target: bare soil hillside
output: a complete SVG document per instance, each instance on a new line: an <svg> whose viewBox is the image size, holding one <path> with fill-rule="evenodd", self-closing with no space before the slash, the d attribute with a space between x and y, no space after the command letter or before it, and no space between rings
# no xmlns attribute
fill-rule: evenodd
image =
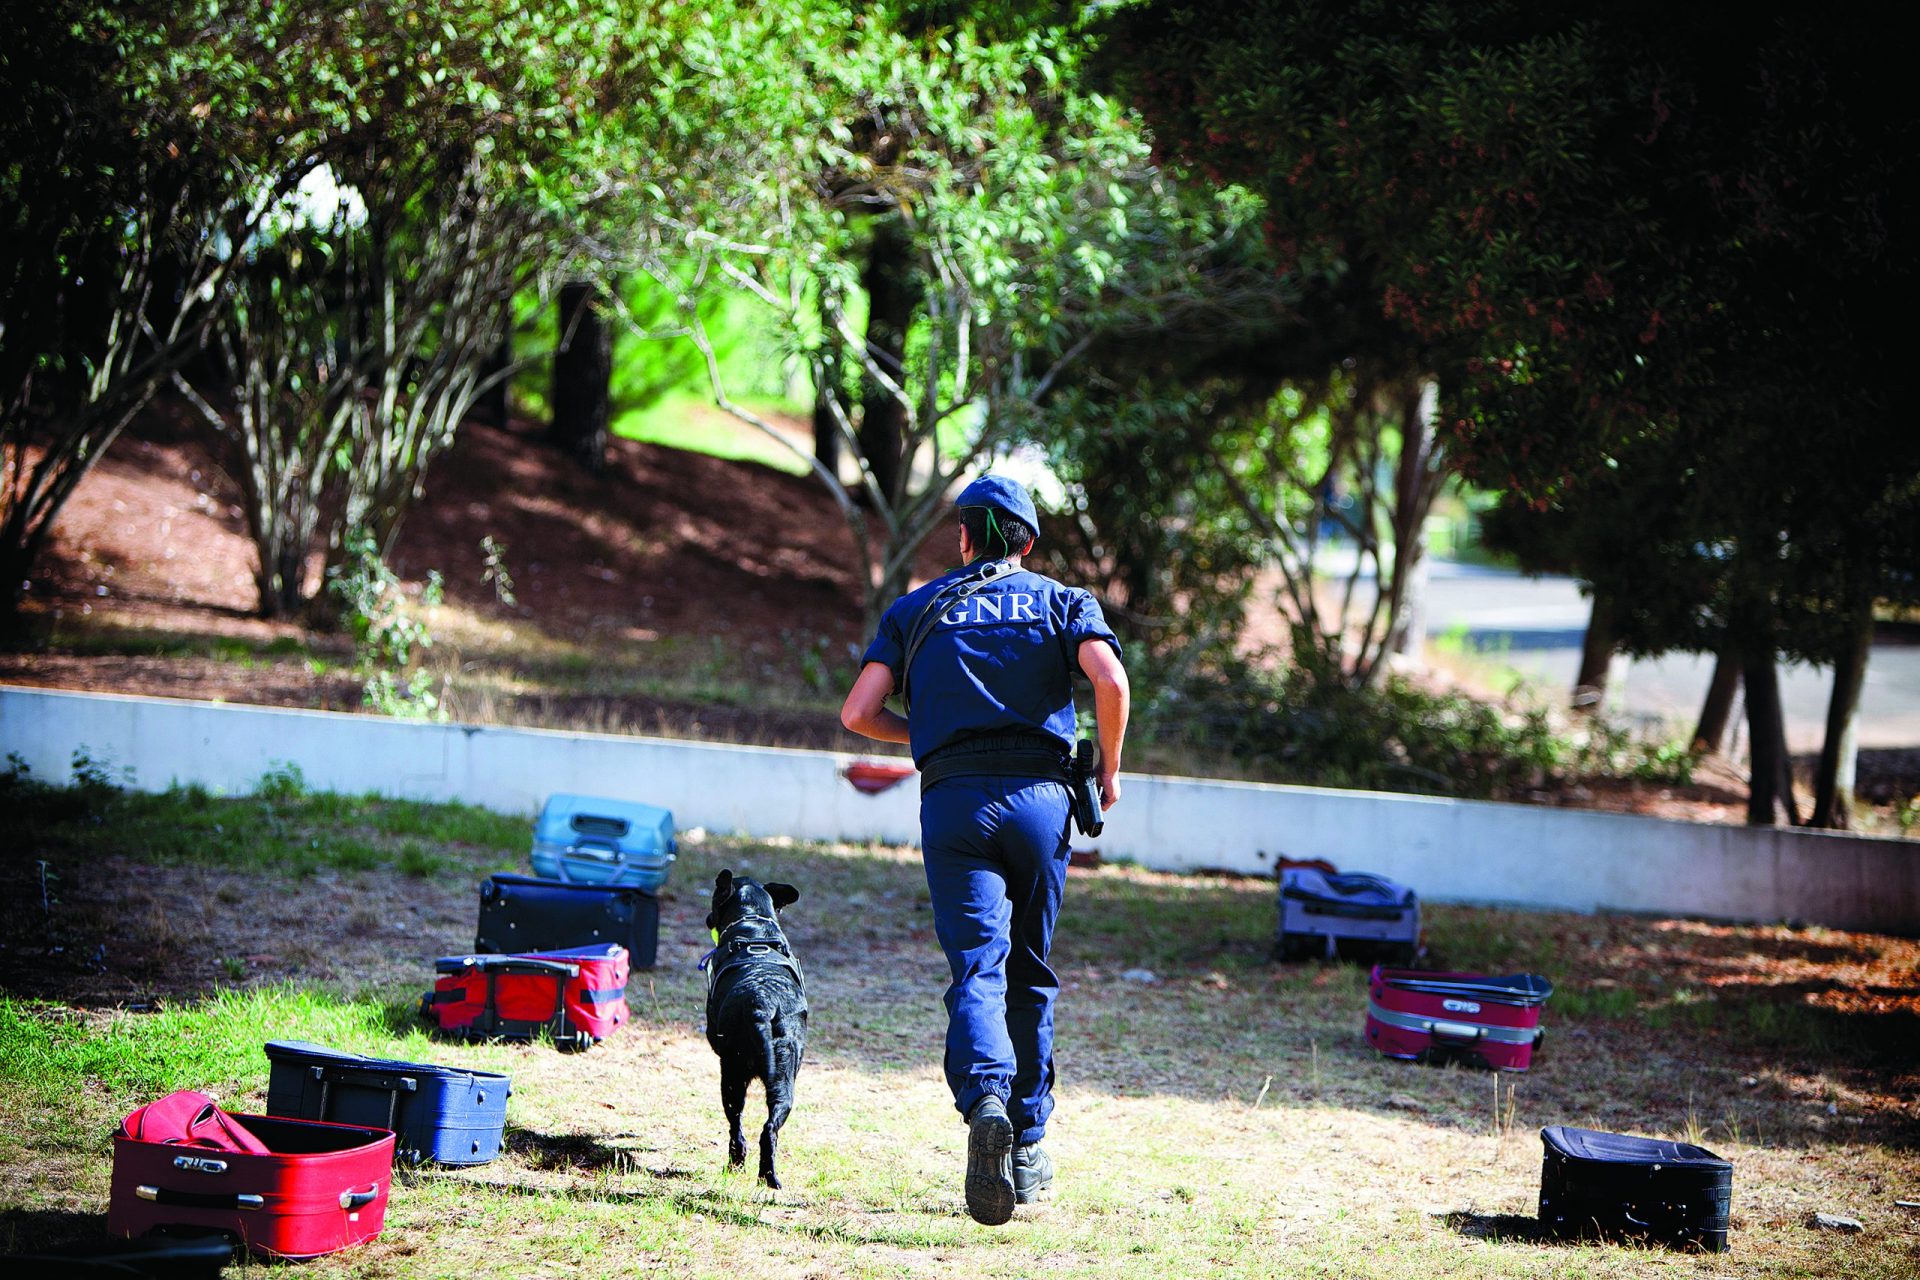
<svg viewBox="0 0 1920 1280"><path fill-rule="evenodd" d="M393 563L415 585L434 570L445 577L447 605L436 622L442 657L466 674L497 672L486 689L453 693L449 708L460 718L865 750L873 746L844 733L833 713L839 679L861 637L857 548L836 506L816 479L690 452L615 439L603 472L587 474L522 422L507 430L471 422L429 475L425 497L404 524ZM81 485L56 526L54 543L28 593L26 637L0 650L0 682L347 710L361 707L361 682L346 671L347 644L336 635L256 615L251 552L229 456L180 406L162 403L133 426ZM1719 822L1744 821L1744 777L1709 763L1688 788L1625 780L1552 788L1533 797L1547 803ZM484 576L483 540L503 544L516 600L504 604ZM1901 775L1889 795L1920 770L1920 751L1893 761L1862 758L1863 787L1870 793L1887 767ZM922 555L922 574L938 573L951 551L936 537Z"/></svg>

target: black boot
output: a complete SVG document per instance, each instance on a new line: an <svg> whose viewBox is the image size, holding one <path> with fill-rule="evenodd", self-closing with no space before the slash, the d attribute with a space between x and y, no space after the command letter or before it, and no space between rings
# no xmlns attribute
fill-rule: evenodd
<svg viewBox="0 0 1920 1280"><path fill-rule="evenodd" d="M986 1225L1002 1225L1012 1217L1016 1201L1012 1172L1013 1130L1004 1103L997 1096L987 1095L977 1102L969 1115L968 1163L965 1184L965 1199L969 1213L976 1221Z"/></svg>
<svg viewBox="0 0 1920 1280"><path fill-rule="evenodd" d="M1016 1203L1031 1204L1050 1188L1053 1178L1053 1166L1050 1158L1038 1143L1016 1145L1012 1160L1012 1174Z"/></svg>

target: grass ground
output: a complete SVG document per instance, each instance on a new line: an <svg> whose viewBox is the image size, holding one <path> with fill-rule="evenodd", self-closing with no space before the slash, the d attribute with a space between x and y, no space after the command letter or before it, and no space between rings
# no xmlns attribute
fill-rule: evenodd
<svg viewBox="0 0 1920 1280"><path fill-rule="evenodd" d="M675 448L692 450L723 459L754 462L789 474L804 475L810 470L805 459L753 426L733 418L714 406L710 393L678 392L643 410L619 415L610 426L621 437ZM749 404L750 408L783 425L793 424L787 405ZM810 440L802 439L803 447L811 448Z"/></svg>
<svg viewBox="0 0 1920 1280"><path fill-rule="evenodd" d="M1160 875L1125 866L1074 872L1055 958L1061 981L1056 1199L993 1231L966 1218L959 1191L964 1136L937 1072L944 975L913 850L710 838L686 843L663 901L659 966L631 984L632 1025L585 1055L431 1041L411 1011L434 957L469 945L476 880L523 859L528 823L467 809L310 794L283 772L250 798L20 787L3 796L19 832L0 868L0 1250L92 1237L102 1232L113 1123L135 1105L173 1087L202 1087L240 1111L264 1103L266 1038L304 1038L371 1053L507 1070L514 1078L505 1156L480 1169L402 1172L379 1240L302 1269L316 1276L1295 1276L1910 1276L1920 1269L1920 1219L1894 1202L1920 1198L1920 944L1864 934L1432 906L1426 922L1431 964L1553 976L1547 1047L1526 1076L1380 1061L1360 1043L1365 976L1352 967L1271 965L1271 882ZM700 1034L703 888L722 865L802 887L785 923L807 968L815 1026L774 1194L725 1166L715 1060ZM1540 1125L1559 1121L1699 1141L1734 1161L1733 1249L1720 1256L1533 1239ZM1857 1236L1812 1229L1814 1210L1860 1218Z"/></svg>

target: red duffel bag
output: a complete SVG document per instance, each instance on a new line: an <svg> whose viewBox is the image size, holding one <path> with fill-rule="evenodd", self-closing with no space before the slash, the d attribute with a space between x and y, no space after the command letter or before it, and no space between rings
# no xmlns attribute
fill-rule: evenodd
<svg viewBox="0 0 1920 1280"><path fill-rule="evenodd" d="M135 1110L122 1122L121 1133L137 1141L171 1145L191 1146L233 1152L268 1154L268 1148L228 1113L221 1110L210 1096L193 1090L180 1090Z"/></svg>

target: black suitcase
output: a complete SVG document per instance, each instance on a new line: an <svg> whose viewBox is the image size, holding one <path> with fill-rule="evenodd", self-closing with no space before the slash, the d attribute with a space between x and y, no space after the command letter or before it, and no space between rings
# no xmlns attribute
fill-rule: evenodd
<svg viewBox="0 0 1920 1280"><path fill-rule="evenodd" d="M1538 1220L1547 1234L1573 1236L1622 1236L1717 1252L1727 1249L1732 1164L1696 1145L1551 1125L1541 1131L1544 1149Z"/></svg>
<svg viewBox="0 0 1920 1280"><path fill-rule="evenodd" d="M657 952L658 904L654 895L639 887L578 883L499 873L482 884L475 951L484 954L523 954L614 942L626 948L632 969L653 968Z"/></svg>
<svg viewBox="0 0 1920 1280"><path fill-rule="evenodd" d="M388 1128L396 1132L395 1159L409 1163L482 1164L499 1156L511 1083L507 1075L471 1069L369 1058L300 1041L269 1041L264 1048L270 1063L267 1111L269 1115Z"/></svg>

